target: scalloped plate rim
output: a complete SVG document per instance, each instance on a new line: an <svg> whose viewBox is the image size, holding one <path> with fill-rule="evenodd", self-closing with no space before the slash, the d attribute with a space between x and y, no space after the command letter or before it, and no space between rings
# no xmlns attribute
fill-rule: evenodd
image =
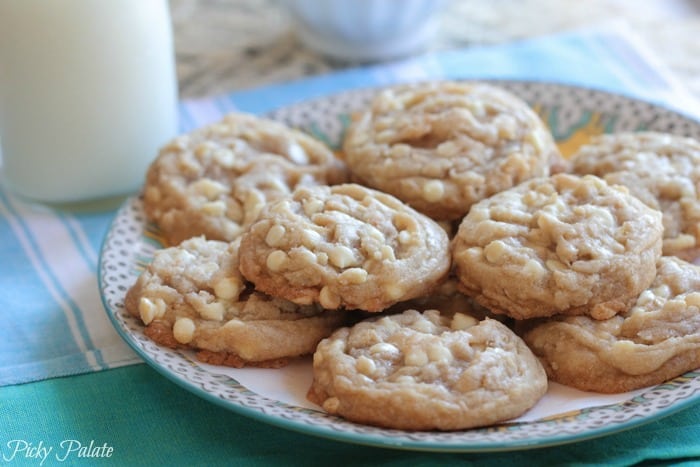
<svg viewBox="0 0 700 467"><path fill-rule="evenodd" d="M395 436L381 435L382 430L355 424L338 419L341 423L369 429L380 433L360 433L352 431L340 431L326 425L304 424L296 420L268 414L254 407L249 407L223 398L198 386L184 375L167 368L155 360L154 356L140 345L118 317L118 313L125 313L123 309L114 309L105 295L105 254L114 235L116 222L138 199L138 195L128 198L118 210L103 239L98 258L98 285L102 302L110 321L120 336L146 363L160 374L184 389L216 405L244 416L281 428L326 439L368 446L420 451L443 452L498 452L540 448L569 444L605 436L634 428L665 418L700 402L700 391L687 398L673 401L670 405L645 416L634 416L629 420L602 426L579 433L563 433L541 437L497 442L488 441L451 441L439 442L410 439L411 431ZM469 81L487 81L506 86L517 85L544 88L556 88L565 92L581 91L598 94L619 100L624 104L634 103L646 106L649 110L661 111L684 120L697 127L696 131L700 134L700 123L686 115L658 104L605 90L562 83L500 79L468 80ZM345 91L300 102L267 113L271 115L278 115L291 108L302 107L360 93L374 92L380 87L368 87ZM210 373L199 367L202 372L206 373L221 384L239 384L230 378ZM184 365L198 365L182 353L164 348L162 352L176 353ZM557 423L556 419L516 424L517 429L525 429L530 425L542 423ZM508 430L509 425L499 425L497 429ZM439 438L443 433L434 432L434 436ZM336 418L321 413L320 417ZM466 434L481 429L462 431ZM648 388L652 391L663 385ZM461 432L448 432L444 434L457 434ZM270 400L258 395L260 399Z"/></svg>

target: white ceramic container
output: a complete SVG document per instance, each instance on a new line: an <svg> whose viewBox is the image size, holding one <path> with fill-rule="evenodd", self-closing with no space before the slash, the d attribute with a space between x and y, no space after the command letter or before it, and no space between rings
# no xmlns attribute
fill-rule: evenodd
<svg viewBox="0 0 700 467"><path fill-rule="evenodd" d="M294 20L300 39L305 45L319 53L342 60L375 61L398 58L419 52L425 48L436 32L438 11L443 5L443 0L284 0L290 14Z"/></svg>

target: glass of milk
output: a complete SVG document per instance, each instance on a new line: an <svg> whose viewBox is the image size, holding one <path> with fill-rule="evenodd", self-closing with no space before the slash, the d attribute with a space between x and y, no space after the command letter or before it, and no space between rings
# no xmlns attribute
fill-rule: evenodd
<svg viewBox="0 0 700 467"><path fill-rule="evenodd" d="M143 182L146 170L159 148L177 133L177 83L168 0L0 0L0 134L2 183L17 194L33 200L55 203L69 203L124 195L136 191Z"/></svg>

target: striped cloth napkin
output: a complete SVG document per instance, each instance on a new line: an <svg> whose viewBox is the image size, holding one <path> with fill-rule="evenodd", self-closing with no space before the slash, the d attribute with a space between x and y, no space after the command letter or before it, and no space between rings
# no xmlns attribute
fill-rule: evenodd
<svg viewBox="0 0 700 467"><path fill-rule="evenodd" d="M107 369L141 362L115 332L103 308L97 282L97 263L102 240L116 211L116 205L98 212L70 212L28 203L16 198L0 185L0 348L0 386ZM354 69L282 84L237 92L208 99L181 102L181 130L186 131L217 119L224 113L234 110L261 113L302 100L353 88L385 85L402 81L433 79L490 78L551 81L605 89L662 104L699 117L700 111L692 98L668 73L631 32L617 26L605 26L505 45L464 49L417 57L398 62Z"/></svg>

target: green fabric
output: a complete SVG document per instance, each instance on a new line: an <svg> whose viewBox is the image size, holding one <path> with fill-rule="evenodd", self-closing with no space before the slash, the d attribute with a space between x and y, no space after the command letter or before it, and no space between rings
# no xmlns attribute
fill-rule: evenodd
<svg viewBox="0 0 700 467"><path fill-rule="evenodd" d="M246 418L208 402L182 389L144 364L124 368L15 386L0 387L0 465L40 465L40 459L26 458L20 453L10 460L12 440L21 440L35 447L54 448L43 465L142 465L147 466L172 465L350 465L427 466L448 464L489 466L586 465L629 465L641 462L650 465L666 465L670 462L700 463L700 405L631 430L592 440L555 447L521 451L481 454L445 454L384 449L342 443L288 431ZM92 439L94 447L106 445L113 448L111 457L79 458L74 451L61 463L56 458L56 453L63 457L60 442L72 439L87 447Z"/></svg>

